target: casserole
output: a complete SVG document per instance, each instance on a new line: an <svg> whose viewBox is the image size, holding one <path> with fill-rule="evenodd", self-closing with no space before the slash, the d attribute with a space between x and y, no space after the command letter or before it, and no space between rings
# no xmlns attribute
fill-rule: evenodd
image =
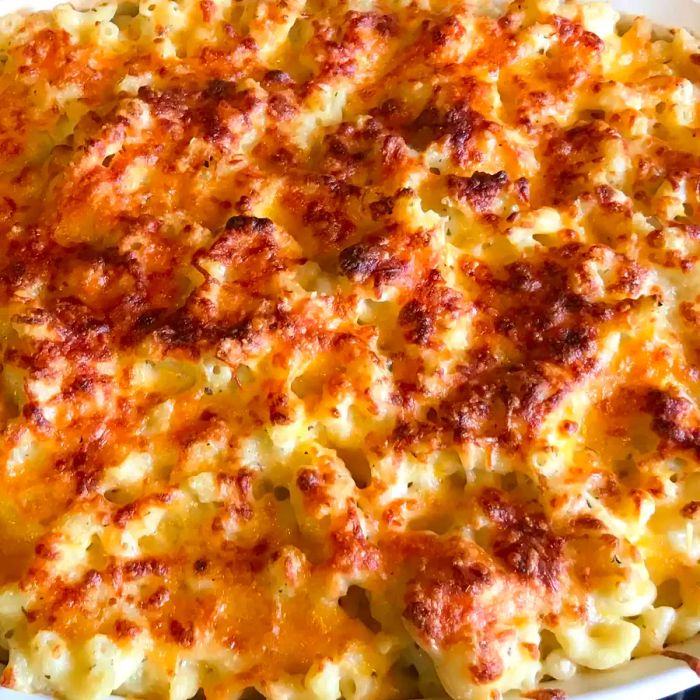
<svg viewBox="0 0 700 700"><path fill-rule="evenodd" d="M624 678L621 693L637 692L637 686L629 682L630 675L635 676L635 668L643 666L648 677L644 681L644 692L639 688L639 692L655 693L654 688L664 685L664 692L669 691L688 682L689 675L686 669L680 669L670 660L648 660L633 661L623 669L591 677L582 674L577 680L556 682L556 688L568 683L571 685L570 692L575 695L576 684L590 688L599 683L608 688L614 688ZM223 255L233 256L237 245L246 245L252 240L248 255L254 255L253 251L258 249L261 241L272 235L270 226L264 219L256 218L252 224L249 217L236 215L231 218L225 227L224 238L228 236L235 244L230 247L209 256L201 255L197 260L198 269L203 270L202 274L209 275L214 278L221 273L216 265ZM458 177L447 185L454 190L453 196L457 199L463 199L479 212L487 210L493 198L492 192L504 185L508 178L504 171L491 175L480 173L476 180L466 182ZM363 248L361 243L345 248L340 255L340 268L345 276L356 281L377 274L379 261L384 253L380 243L378 248ZM412 306L407 306L410 312L405 312L403 317L406 325L413 328L409 333L412 343L429 345L430 335L433 331L430 320L425 318L425 312L420 305L425 303L417 299ZM536 547L541 547L555 558L561 544L542 529L538 520L531 521L529 515L523 517L523 530L533 540L531 550L539 551ZM422 119L418 117L419 128L433 129L442 134L447 133L453 144L469 139L468 130L474 128L470 123L464 134L448 120L446 124L436 121L437 117L428 111ZM155 113L168 115L170 111L178 112L181 108L178 104L177 97L164 99L152 91L146 90L138 93L143 102L151 106ZM429 621L425 622L423 591L422 584L417 584L412 594L416 597L408 606L412 625L418 627L425 623L426 629L430 629ZM666 416L669 411L667 398L657 396L649 401L654 405L650 410L658 412L661 429L668 430L668 420ZM484 510L491 513L495 519L501 518L512 519L517 515L502 515L505 506L492 495L484 500ZM286 404L283 400L278 404L272 401L270 408L270 419L273 424L285 425L288 420ZM141 452L129 462L125 461L119 467L120 473L136 469L148 470L149 461ZM317 487L316 482L317 476L303 472L298 475L296 483L300 491L313 493ZM128 507L129 501L124 506L118 499L124 496L119 494L110 494L116 505L123 505L114 516L119 527L125 527L120 523L128 523L131 512ZM170 626L171 635L179 639L185 647L192 646L191 634L177 621ZM546 566L535 563L527 565L526 572L541 580L546 584L552 577ZM309 401L314 401L315 391L312 380L309 387L301 381L298 386L297 396L303 400L310 396ZM74 244L76 235L79 239L82 230L69 227L62 232L69 244ZM649 676L647 672L657 662L661 666L671 666L673 670ZM371 20L374 24L371 29L380 33L392 34L390 25L377 24L376 18ZM188 328L169 326L168 330L169 336L178 340L178 334L188 334ZM340 454L346 454L344 460L350 466L354 459L353 454L343 451L349 448L336 445L333 449ZM517 573L524 573L518 568L522 551L516 547L515 558L511 557L511 564ZM226 94L227 86L218 83L211 89L216 93L214 97L218 98ZM289 497L288 488L285 495L284 487L278 491L273 490L274 498L279 501L284 501ZM481 568L469 569L469 576L488 578L488 574ZM334 147L334 157L342 158L347 156L342 143ZM315 218L311 207L307 213L308 223L324 222L323 217ZM26 326L40 325L39 320L20 318L19 324ZM208 486L198 483L192 487L202 499L202 493ZM109 169L113 153L105 153L103 168ZM365 487L360 476L352 475L356 486L361 490ZM283 100L274 108L279 110L281 120L286 111ZM509 548L513 544L506 542L501 549L507 553L514 554ZM212 130L213 138L223 138L215 125ZM197 564L198 560L194 564L203 571L207 569L207 562ZM395 268L390 266L385 272L389 277L394 274ZM212 374L216 375L226 371L217 365L218 373L212 369ZM563 34L568 37L571 30L564 25ZM571 340L580 345L585 345L580 337ZM298 562L290 555L290 566L295 566ZM616 202L607 201L607 203L614 212ZM349 352L345 360L350 362L355 355ZM680 5L677 7L685 7L690 13L693 5ZM236 337L242 332L236 327L232 332ZM381 207L377 207L377 216L381 216L384 211ZM489 664L485 664L484 674L490 673ZM206 129L210 126L207 118L202 120ZM153 322L149 317L142 322L147 325ZM462 119L464 115L458 113L452 117ZM439 278L432 278L436 285L440 285ZM448 310L452 301L443 302ZM140 370L147 374L149 370L147 366ZM679 14L674 14L674 23L678 21ZM287 80L276 75L274 80ZM429 581L424 585L431 586L435 582ZM634 616L628 612L623 617ZM467 157L461 151L459 157ZM247 261L243 258L239 261L243 264ZM280 265L279 261L275 260L274 265ZM440 525L434 524L435 528L439 530ZM468 115L468 119L474 119L473 115ZM78 388L85 386L82 381ZM213 95L207 94L207 99ZM361 524L356 526L361 530ZM308 382L308 378L301 377ZM434 36L440 37L439 33ZM439 171L439 167L434 168Z"/></svg>

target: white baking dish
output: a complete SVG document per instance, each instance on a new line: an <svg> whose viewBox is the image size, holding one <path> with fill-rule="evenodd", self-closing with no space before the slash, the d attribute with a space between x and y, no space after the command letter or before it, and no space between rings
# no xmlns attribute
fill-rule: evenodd
<svg viewBox="0 0 700 700"><path fill-rule="evenodd" d="M568 697L583 700L657 700L700 684L700 678L685 663L662 656L652 656L633 660L621 667L607 671L597 672L582 672L567 682L546 683L543 687L558 688L564 691ZM607 0L617 9L626 15L646 15L661 27L684 27L700 35L700 0ZM0 0L0 15L21 10L47 10L65 0ZM686 643L670 647L675 651L684 652L700 658L700 635ZM0 700L37 700L37 696L0 688ZM98 0L70 0L75 7L85 7L94 4ZM509 699L517 697L509 694Z"/></svg>

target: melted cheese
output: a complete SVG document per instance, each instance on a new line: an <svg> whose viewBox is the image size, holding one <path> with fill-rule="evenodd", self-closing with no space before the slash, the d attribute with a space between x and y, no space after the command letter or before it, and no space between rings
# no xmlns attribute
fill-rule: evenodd
<svg viewBox="0 0 700 700"><path fill-rule="evenodd" d="M186 700L202 690L207 699L356 700L450 696L459 700L490 699L654 652L700 631L700 405L698 325L700 321L700 122L697 114L700 50L682 29L660 40L642 18L625 28L608 4L526 0L498 9L490 2L373 0L137 0L0 19L0 528L0 645L10 654L3 685L78 700L120 695Z"/></svg>

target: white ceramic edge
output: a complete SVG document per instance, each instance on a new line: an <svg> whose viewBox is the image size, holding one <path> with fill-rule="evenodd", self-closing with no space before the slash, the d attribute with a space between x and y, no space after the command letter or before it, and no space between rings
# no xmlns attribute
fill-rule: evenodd
<svg viewBox="0 0 700 700"><path fill-rule="evenodd" d="M562 689L571 699L584 700L654 700L686 690L700 683L700 679L685 663L658 655L634 659L620 667L606 671L582 672L568 681L544 683L542 687ZM625 15L645 15L661 27L684 27L700 35L700 0L607 0L617 9ZM26 10L34 11L49 9L59 4L61 0L0 0L0 14ZM683 644L674 645L671 649L700 657L700 635ZM0 687L0 700L37 700L43 696L26 694ZM96 0L70 0L75 7L83 7L94 4ZM509 694L507 698L517 698L518 694Z"/></svg>

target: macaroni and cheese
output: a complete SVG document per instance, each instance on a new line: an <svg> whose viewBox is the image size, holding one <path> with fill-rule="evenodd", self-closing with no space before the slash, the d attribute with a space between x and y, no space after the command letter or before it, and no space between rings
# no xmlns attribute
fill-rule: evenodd
<svg viewBox="0 0 700 700"><path fill-rule="evenodd" d="M0 18L0 646L8 653L3 686L77 700L110 696L271 700L494 699L568 679L580 669L607 669L700 632L700 47L684 29L659 37L645 18L623 21L606 2L517 0L506 6L470 0L111 0L80 11L70 7Z"/></svg>

